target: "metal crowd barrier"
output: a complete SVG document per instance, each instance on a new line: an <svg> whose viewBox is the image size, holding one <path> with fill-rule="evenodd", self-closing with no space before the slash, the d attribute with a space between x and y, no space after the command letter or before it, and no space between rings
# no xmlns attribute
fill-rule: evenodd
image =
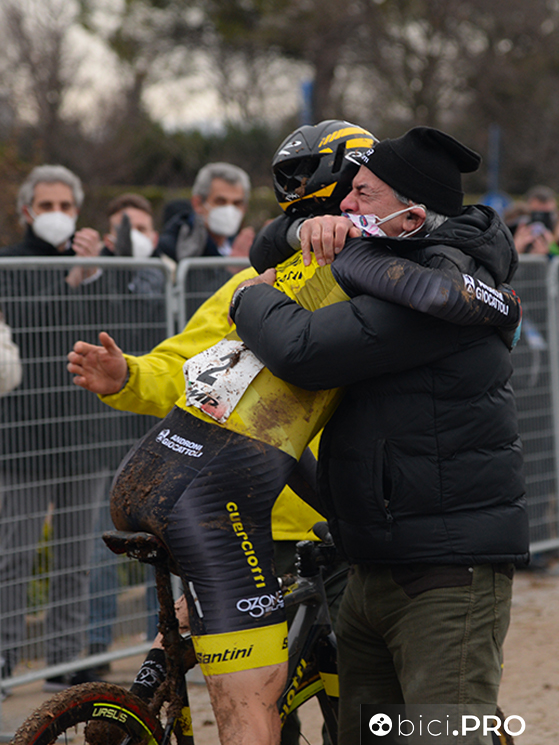
<svg viewBox="0 0 559 745"><path fill-rule="evenodd" d="M178 263L176 275L176 292L177 330L182 330L186 324L188 320L203 303L207 299L236 273L249 266L251 262L246 258L216 258L198 257L200 258L185 259Z"/></svg>
<svg viewBox="0 0 559 745"><path fill-rule="evenodd" d="M521 338L513 353L514 372L512 382L516 394L520 431L523 443L530 530L531 551L535 553L559 548L557 493L559 465L558 439L559 427L559 398L557 388L557 367L559 356L559 336L557 330L557 274L557 259L550 261L544 256L521 255L520 264L512 283L523 303L523 326Z"/></svg>
<svg viewBox="0 0 559 745"><path fill-rule="evenodd" d="M115 469L133 443L153 425L154 418L112 410L91 393L76 386L66 368L66 356L78 339L97 344L99 331L107 331L124 351L141 355L174 332L173 285L170 270L158 259L143 260L108 258L80 260L60 258L45 259L0 259L0 306L20 351L23 373L22 384L0 399L0 648L9 687L73 672L92 664L91 651L103 652L113 640L127 634L128 646L149 645L145 636L156 628L156 601L149 603L145 597L155 597L150 574L111 554L100 540L102 531L111 526L108 508L109 488ZM93 271L93 277L74 288L69 283L81 269ZM110 653L111 660L131 653L130 649ZM37 660L46 660L37 670Z"/></svg>
<svg viewBox="0 0 559 745"><path fill-rule="evenodd" d="M101 542L100 533L109 526L108 489L113 473L130 446L153 424L153 419L111 409L90 393L75 386L66 370L66 355L78 338L97 344L98 331L108 331L124 351L140 355L184 327L196 308L236 272L249 264L247 259L194 258L182 261L176 268L176 278L159 259L0 259L0 304L22 354L23 384L0 399L0 650L12 667L9 688L148 650L155 617L152 582L143 569L111 555ZM521 435L524 443L532 552L559 548L557 489L559 466L559 277L559 259L523 256L513 283L524 304L523 336L513 353L515 370L512 382L517 395ZM72 290L66 276L76 267L101 269L97 278ZM65 663L70 649L74 659Z"/></svg>

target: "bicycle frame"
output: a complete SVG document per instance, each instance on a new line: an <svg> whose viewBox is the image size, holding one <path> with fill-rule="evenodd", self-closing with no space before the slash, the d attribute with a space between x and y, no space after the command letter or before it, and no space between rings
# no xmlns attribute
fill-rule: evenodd
<svg viewBox="0 0 559 745"><path fill-rule="evenodd" d="M337 716L338 684L336 670L336 642L327 608L327 604L322 577L319 575L311 581L305 578L299 578L294 589L289 589L284 597L286 606L299 605L294 619L290 627L288 637L289 658L287 686L277 704L282 722L288 714L313 696L317 697L332 743L336 745L337 739Z"/></svg>

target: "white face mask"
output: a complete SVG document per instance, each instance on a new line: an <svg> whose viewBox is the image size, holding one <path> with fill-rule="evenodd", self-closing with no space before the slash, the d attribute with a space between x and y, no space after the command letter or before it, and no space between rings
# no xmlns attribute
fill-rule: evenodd
<svg viewBox="0 0 559 745"><path fill-rule="evenodd" d="M32 228L36 236L56 247L60 246L68 240L75 231L76 222L76 218L71 217L65 213L57 211L51 211L42 213L36 217L33 214L30 209L30 214L34 218Z"/></svg>
<svg viewBox="0 0 559 745"><path fill-rule="evenodd" d="M387 237L386 233L378 226L408 211L412 207L419 207L425 211L425 206L414 204L401 210L395 212L383 218L380 218L374 214L363 215L343 212L342 215L350 220L356 227L360 229L363 237ZM396 237L409 237L419 231L424 226L422 225L410 232L403 231Z"/></svg>
<svg viewBox="0 0 559 745"><path fill-rule="evenodd" d="M142 259L150 257L154 250L154 246L150 238L139 230L133 228L130 232L132 247L132 254L134 258Z"/></svg>
<svg viewBox="0 0 559 745"><path fill-rule="evenodd" d="M209 231L215 235L229 237L236 234L241 224L244 214L241 210L233 205L227 205L212 208L208 213L207 224Z"/></svg>

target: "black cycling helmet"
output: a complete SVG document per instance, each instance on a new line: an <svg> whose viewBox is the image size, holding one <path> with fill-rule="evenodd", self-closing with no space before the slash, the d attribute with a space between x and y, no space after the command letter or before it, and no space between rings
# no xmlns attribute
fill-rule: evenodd
<svg viewBox="0 0 559 745"><path fill-rule="evenodd" d="M339 212L339 203L350 190L351 182L359 167L344 156L355 151L366 152L378 141L369 131L343 120L326 120L314 125L305 125L297 129L284 140L273 157L272 165L274 188L279 205L289 215L300 215L334 213Z"/></svg>

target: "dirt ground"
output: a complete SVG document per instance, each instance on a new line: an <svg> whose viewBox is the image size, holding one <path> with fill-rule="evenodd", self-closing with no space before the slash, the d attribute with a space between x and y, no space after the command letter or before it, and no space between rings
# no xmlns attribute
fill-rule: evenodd
<svg viewBox="0 0 559 745"><path fill-rule="evenodd" d="M515 740L520 745L558 745L559 738L559 563L545 573L521 572L516 575L511 627L505 644L505 664L500 699L501 706L507 715L519 715L526 721L526 732ZM2 703L0 730L0 741L9 741L9 736L48 695L41 692L41 683L37 682L14 690L12 695ZM189 687L195 735L197 745L218 745L216 726L205 688L198 673ZM310 745L321 745L320 716L316 702L309 702L302 709L303 731ZM113 668L107 680L129 686L141 661L138 657L113 662Z"/></svg>

